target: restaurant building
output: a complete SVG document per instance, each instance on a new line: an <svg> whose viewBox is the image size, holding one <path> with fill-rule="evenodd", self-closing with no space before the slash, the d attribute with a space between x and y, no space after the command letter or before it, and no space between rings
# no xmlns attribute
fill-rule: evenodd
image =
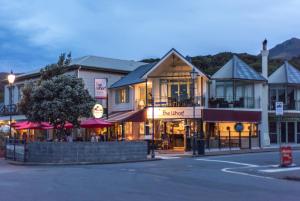
<svg viewBox="0 0 300 201"><path fill-rule="evenodd" d="M235 55L217 72L210 78L191 63L189 57L185 57L176 50L172 49L156 63L143 65L112 85L110 89L110 94L113 106L109 121L114 122L116 131L120 139L133 140L152 139L153 132L156 149L190 150L193 138L204 133L207 148L249 148L268 145L268 122L261 123L268 116L267 104L261 104L264 99L263 94L267 88L267 81L266 77L258 73ZM262 59L267 60L266 54ZM263 67L267 69L267 63Z"/></svg>
<svg viewBox="0 0 300 201"><path fill-rule="evenodd" d="M123 110L124 115L129 114L124 119L122 115L117 115L118 118L110 118L109 121L115 121L117 126L119 126L120 136L126 139L151 139L151 135L154 133L154 138L156 147L162 149L187 150L190 146L190 139L191 135L197 127L196 122L202 119L202 113L205 103L204 95L207 94L207 87L208 77L191 63L188 58L184 57L174 49L172 49L156 63L144 65L140 67L112 85L111 89L111 93L115 98L113 112L119 113ZM193 80L191 73L196 74ZM192 121L193 115L197 121ZM195 109L195 114L193 111L193 106Z"/></svg>
<svg viewBox="0 0 300 201"><path fill-rule="evenodd" d="M145 64L142 62L138 62L130 60L124 60L116 59L94 56L85 56L78 58L72 59L70 65L65 67L65 75L72 75L83 79L85 87L89 92L91 96L95 98L103 107L106 115L107 107L108 105L108 112L112 106L107 102L107 98L98 97L96 93L96 80L106 80L106 87L110 87L113 83L119 80L130 72L137 68L139 66ZM12 122L26 120L26 117L18 111L17 103L21 100L22 94L22 88L27 81L32 81L34 82L38 80L40 76L40 68L38 70L23 74L17 75L14 83L11 89L12 91L12 103L11 112L9 109L9 104L10 102L9 97L9 93L10 89L8 83L4 88L4 103L0 105L0 125L8 125L10 118L9 114L12 113ZM34 139L44 140L49 138L49 132L47 132L47 135L43 134L47 131L35 130L31 130L30 133Z"/></svg>

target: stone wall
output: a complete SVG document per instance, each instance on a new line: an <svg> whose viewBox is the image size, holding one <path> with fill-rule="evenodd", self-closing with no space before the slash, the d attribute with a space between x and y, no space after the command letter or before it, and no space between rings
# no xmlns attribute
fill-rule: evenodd
<svg viewBox="0 0 300 201"><path fill-rule="evenodd" d="M26 162L41 163L107 163L113 163L131 161L141 161L147 159L147 146L146 142L142 141L122 141L118 142L101 142L97 143L85 142L74 142L70 143L64 142L36 142L27 144L26 158Z"/></svg>

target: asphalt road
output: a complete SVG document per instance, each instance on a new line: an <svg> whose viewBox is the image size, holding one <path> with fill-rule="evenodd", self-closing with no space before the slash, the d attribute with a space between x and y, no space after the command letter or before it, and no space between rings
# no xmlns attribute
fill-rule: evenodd
<svg viewBox="0 0 300 201"><path fill-rule="evenodd" d="M119 164L101 165L65 166L32 166L28 167L8 165L5 160L0 160L0 201L97 201L101 200L110 201L120 200L141 201L166 201L170 200L174 201L178 200L191 201L195 200L200 201L237 201L261 201L300 201L300 182L288 180L284 179L286 175L300 175L300 170L287 171L276 173L266 173L260 171L267 169L276 169L276 167L270 166L278 163L278 153L261 153L259 154L251 154L224 156L195 158L177 158L150 162ZM300 165L300 152L294 152L295 161L299 160Z"/></svg>

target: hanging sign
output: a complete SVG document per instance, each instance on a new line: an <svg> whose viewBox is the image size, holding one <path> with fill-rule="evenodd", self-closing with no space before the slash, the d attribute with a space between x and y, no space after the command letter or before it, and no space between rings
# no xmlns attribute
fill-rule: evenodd
<svg viewBox="0 0 300 201"><path fill-rule="evenodd" d="M107 96L107 79L105 78L96 78L95 81L95 98L101 99L105 99Z"/></svg>
<svg viewBox="0 0 300 201"><path fill-rule="evenodd" d="M275 107L276 111L275 109L276 116L282 116L283 114L283 102L276 102Z"/></svg>
<svg viewBox="0 0 300 201"><path fill-rule="evenodd" d="M95 118L101 118L103 115L103 109L102 105L98 104L95 104L92 110L92 113Z"/></svg>

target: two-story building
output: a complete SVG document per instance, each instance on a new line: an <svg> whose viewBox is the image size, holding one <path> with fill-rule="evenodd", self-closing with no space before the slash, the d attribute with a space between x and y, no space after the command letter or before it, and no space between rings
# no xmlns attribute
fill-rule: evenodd
<svg viewBox="0 0 300 201"><path fill-rule="evenodd" d="M206 134L209 147L231 147L250 148L253 146L257 146L261 143L258 130L262 120L262 103L261 105L263 85L267 83L266 78L260 74L236 56L234 55L232 59L231 59L211 77L211 81L209 87L209 99L207 107L204 110L203 118L206 123Z"/></svg>
<svg viewBox="0 0 300 201"><path fill-rule="evenodd" d="M193 117L198 120L202 118L202 110L205 104L205 100L204 96L207 95L207 87L208 77L191 63L188 58L186 58L173 48L168 53L161 58L158 62L141 66L111 86L111 94L113 102L112 112L116 114L111 114L109 120L116 123L116 130L119 134L119 138L132 139L148 139L154 132L154 139L157 147L162 148L162 147L183 150L189 147L190 136L196 128L196 122L192 121ZM191 72L195 75L193 80Z"/></svg>
<svg viewBox="0 0 300 201"><path fill-rule="evenodd" d="M268 143L260 131L267 127L267 122L262 123L263 114L268 111L263 112L262 103L264 88L267 83L267 79L245 63L236 56L230 60L217 72L210 78L190 62L188 57L183 57L176 49L172 49L156 63L143 65L112 85L110 92L113 107L109 120L115 123L115 132L118 133L119 139L135 140L140 139L150 139L153 132L156 148L160 149L189 150L192 137L204 131L207 147L212 148L234 147L247 148ZM263 135L268 135L268 130Z"/></svg>
<svg viewBox="0 0 300 201"><path fill-rule="evenodd" d="M270 140L272 144L283 143L296 144L300 144L300 71L287 62L278 68L275 72L270 75L268 79L269 85L269 122ZM283 102L284 106L284 113L282 117L276 117L275 112L275 102Z"/></svg>
<svg viewBox="0 0 300 201"><path fill-rule="evenodd" d="M109 109L112 107L106 99L97 99L95 95L95 79L103 79L103 78L107 80L107 87L109 87L114 83L135 69L139 66L145 64L142 62L138 62L130 60L124 60L116 59L94 56L83 56L85 57L76 58L71 61L70 65L65 67L65 74L75 76L83 79L85 86L89 92L92 97L96 98L99 103L103 105L105 111L107 108L107 104ZM22 96L22 88L26 81L35 81L39 79L40 75L40 70L36 70L28 73L22 74L16 76L15 82L12 87L12 104L11 111L13 114L12 121L26 120L26 117L18 111L17 105L20 100ZM9 86L5 84L4 93L4 103L0 107L0 125L7 124L10 118L9 95Z"/></svg>

